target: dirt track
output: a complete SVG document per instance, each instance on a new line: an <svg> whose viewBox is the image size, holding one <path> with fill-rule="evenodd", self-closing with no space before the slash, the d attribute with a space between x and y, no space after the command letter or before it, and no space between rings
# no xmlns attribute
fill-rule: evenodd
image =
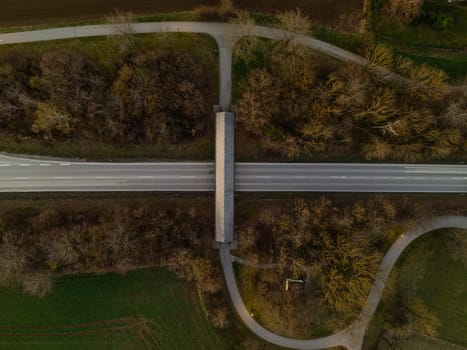
<svg viewBox="0 0 467 350"><path fill-rule="evenodd" d="M215 4L217 0L177 0L173 1L161 0L52 0L43 0L39 1L23 0L2 0L0 12L0 25L35 25L47 22L47 23L90 19L107 15L115 9L126 11L130 11L136 14L148 14L188 10L202 4Z"/></svg>
<svg viewBox="0 0 467 350"><path fill-rule="evenodd" d="M101 0L42 0L38 1L24 0L2 0L0 11L0 26L12 26L35 25L47 23L56 23L87 20L108 15L115 9L123 11L130 11L135 14L151 14L190 10L200 5L216 5L220 0ZM287 1L281 0L233 0L236 6L254 11L269 12L275 12L287 9L301 8L312 18L325 25L332 25L349 21L348 17L352 17L361 12L363 0L291 0Z"/></svg>

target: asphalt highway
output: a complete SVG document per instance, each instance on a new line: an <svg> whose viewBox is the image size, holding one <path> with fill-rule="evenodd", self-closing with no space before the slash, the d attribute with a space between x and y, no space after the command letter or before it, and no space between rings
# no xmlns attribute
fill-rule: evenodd
<svg viewBox="0 0 467 350"><path fill-rule="evenodd" d="M214 165L210 163L105 163L54 161L19 158L0 155L0 192L43 192L66 191L182 191L214 191Z"/></svg>
<svg viewBox="0 0 467 350"><path fill-rule="evenodd" d="M404 164L387 164L329 163L237 163L236 168L236 190L254 192L258 191L313 192L426 192L463 193L467 192L467 166L461 165L426 165Z"/></svg>
<svg viewBox="0 0 467 350"><path fill-rule="evenodd" d="M235 174L236 190L246 192L413 192L467 193L467 165L434 165L315 163L237 163ZM22 158L0 155L0 192L110 191L193 191L197 192L214 191L214 166L213 162L145 163L112 163L76 162Z"/></svg>

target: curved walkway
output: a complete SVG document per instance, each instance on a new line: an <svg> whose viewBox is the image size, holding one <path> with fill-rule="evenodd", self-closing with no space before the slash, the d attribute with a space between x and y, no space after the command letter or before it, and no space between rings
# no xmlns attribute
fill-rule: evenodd
<svg viewBox="0 0 467 350"><path fill-rule="evenodd" d="M356 321L347 328L332 335L326 337L308 340L300 340L283 337L273 333L264 328L253 319L242 300L236 281L232 264L232 258L229 244L220 244L220 257L228 290L235 308L241 319L255 334L269 342L281 346L296 349L320 349L339 346L343 346L349 349L361 349L366 329L378 305L382 295L386 281L396 261L401 254L413 240L431 231L442 228L456 228L467 229L467 217L463 216L441 216L428 220L414 228L407 231L398 238L393 244L384 257L377 273L373 286L370 291L367 301Z"/></svg>
<svg viewBox="0 0 467 350"><path fill-rule="evenodd" d="M279 268L284 265L278 263L262 264L257 264L242 258L232 255L231 256L231 261L243 265L257 269L270 269Z"/></svg>
<svg viewBox="0 0 467 350"><path fill-rule="evenodd" d="M220 105L225 112L229 109L231 101L231 77L232 49L238 39L244 36L254 36L276 40L288 40L302 45L340 60L364 66L370 64L366 59L353 53L333 45L314 38L285 31L281 29L252 25L247 25L224 23L185 22L147 22L141 23L107 24L56 28L0 34L0 45L52 40L114 35L120 35L124 32L134 34L162 33L173 32L201 33L210 35L215 39L219 47L220 67ZM410 83L409 79L383 68L378 67L373 70L388 79L404 83ZM450 87L454 91L464 90L463 87Z"/></svg>

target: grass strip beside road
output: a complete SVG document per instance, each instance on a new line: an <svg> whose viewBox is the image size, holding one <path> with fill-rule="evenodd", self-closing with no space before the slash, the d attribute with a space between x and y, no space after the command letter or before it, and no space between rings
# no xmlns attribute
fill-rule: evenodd
<svg viewBox="0 0 467 350"><path fill-rule="evenodd" d="M18 141L11 137L6 137L0 138L0 150L7 153L47 156L52 157L85 159L89 161L105 161L116 160L123 161L127 160L136 161L141 160L141 161L185 160L200 161L213 159L214 151L213 141L209 135L192 142L182 142L177 144L135 145L116 145L93 142L58 142L51 145L32 139Z"/></svg>

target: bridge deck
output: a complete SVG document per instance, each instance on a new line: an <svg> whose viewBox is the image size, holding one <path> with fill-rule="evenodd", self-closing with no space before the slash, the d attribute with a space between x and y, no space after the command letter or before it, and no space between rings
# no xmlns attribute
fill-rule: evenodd
<svg viewBox="0 0 467 350"><path fill-rule="evenodd" d="M216 175L215 184L216 188L215 195L215 231L216 241L221 242L233 242L235 238L234 233L234 179L235 175L234 166L234 130L235 126L234 113L228 112L220 112L216 114L216 156L215 169Z"/></svg>

